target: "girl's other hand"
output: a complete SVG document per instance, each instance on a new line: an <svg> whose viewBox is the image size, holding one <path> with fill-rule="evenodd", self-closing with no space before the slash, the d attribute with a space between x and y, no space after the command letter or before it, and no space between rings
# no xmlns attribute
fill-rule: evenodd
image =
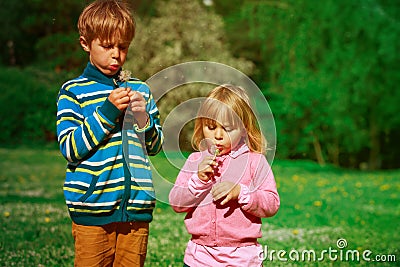
<svg viewBox="0 0 400 267"><path fill-rule="evenodd" d="M222 199L221 204L222 205L224 205L231 200L237 200L239 196L241 190L241 186L232 182L228 181L223 181L223 182L215 184L212 189L211 191L214 201L217 201Z"/></svg>

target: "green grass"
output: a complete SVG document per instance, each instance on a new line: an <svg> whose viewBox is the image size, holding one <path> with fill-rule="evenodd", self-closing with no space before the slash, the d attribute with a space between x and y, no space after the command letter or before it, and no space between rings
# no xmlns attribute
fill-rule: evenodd
<svg viewBox="0 0 400 267"><path fill-rule="evenodd" d="M273 266L280 265L330 266L335 265L377 265L398 266L400 261L400 235L399 231L400 219L400 170L391 171L365 172L343 170L330 167L322 168L311 162L280 161L272 164L281 199L281 208L276 216L263 220L263 237L259 240L268 253L281 250L287 254L279 254L289 262L279 262L275 252ZM58 151L49 149L0 149L0 223L1 227L0 244L0 266L73 266L73 242L71 234L71 224L64 202L62 191L65 162ZM182 266L183 253L189 237L183 223L183 214L175 214L167 204L159 202L154 213L154 220L151 225L146 266ZM360 258L363 251L371 250L371 260L377 255L387 256L394 255L397 261L384 263L346 260L340 260L340 252L344 253L349 250L360 252ZM290 261L289 252L293 258L304 250L314 250L318 258L322 250L337 249L337 261L331 261L326 253L323 262L301 261ZM168 181L175 177L177 169L170 167L164 156L160 155L151 159L157 168L162 166L162 175L168 176ZM347 247L339 251L336 243L339 238L347 239Z"/></svg>

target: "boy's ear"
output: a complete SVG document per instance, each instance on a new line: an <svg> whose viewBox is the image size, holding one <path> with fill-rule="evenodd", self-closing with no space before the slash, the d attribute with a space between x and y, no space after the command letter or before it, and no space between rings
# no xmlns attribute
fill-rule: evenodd
<svg viewBox="0 0 400 267"><path fill-rule="evenodd" d="M90 52L90 46L87 42L85 38L82 36L80 36L79 40L82 47L84 51L89 52Z"/></svg>

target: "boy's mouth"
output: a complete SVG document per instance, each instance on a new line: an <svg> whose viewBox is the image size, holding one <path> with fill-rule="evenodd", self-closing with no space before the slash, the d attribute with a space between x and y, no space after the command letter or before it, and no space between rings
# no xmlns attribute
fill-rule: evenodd
<svg viewBox="0 0 400 267"><path fill-rule="evenodd" d="M110 64L109 69L112 71L117 71L119 69L119 65L115 64L111 65Z"/></svg>

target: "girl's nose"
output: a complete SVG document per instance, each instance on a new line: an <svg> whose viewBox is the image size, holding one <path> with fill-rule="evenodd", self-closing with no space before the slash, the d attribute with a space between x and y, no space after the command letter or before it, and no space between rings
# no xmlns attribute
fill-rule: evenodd
<svg viewBox="0 0 400 267"><path fill-rule="evenodd" d="M215 139L219 140L223 138L223 129L222 129L218 127L217 127L215 131Z"/></svg>

